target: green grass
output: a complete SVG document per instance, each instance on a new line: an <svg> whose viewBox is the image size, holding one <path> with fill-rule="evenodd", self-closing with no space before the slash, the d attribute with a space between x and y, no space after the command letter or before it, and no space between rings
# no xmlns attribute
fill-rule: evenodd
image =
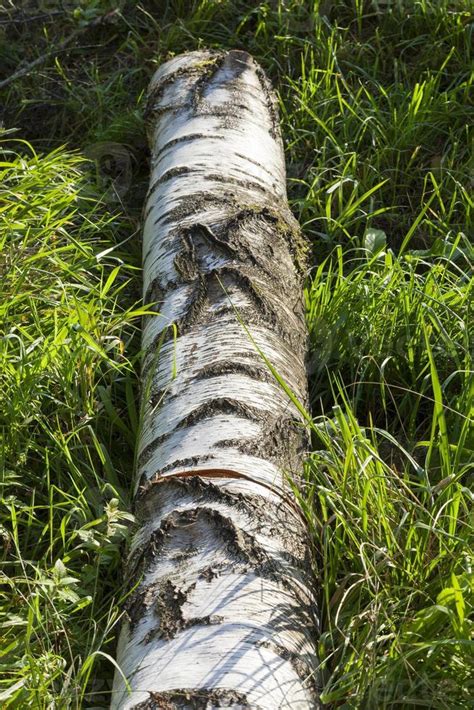
<svg viewBox="0 0 474 710"><path fill-rule="evenodd" d="M79 156L60 149L41 158L25 145L21 156L3 144L0 229L2 258L0 313L3 337L0 342L2 409L1 415L2 465L1 531L3 544L2 583L2 652L0 664L5 701L11 691L5 690L14 681L12 697L17 706L46 707L78 706L93 665L98 667L109 647L118 613L116 603L121 588L116 581L126 524L131 518L129 495L137 418L135 402L136 376L133 352L141 309L133 307L136 273L129 252L125 263L117 240L133 231L128 219L108 213L92 186L90 166Z"/></svg>
<svg viewBox="0 0 474 710"><path fill-rule="evenodd" d="M322 697L326 708L469 708L473 697L472 630L473 377L472 372L472 138L469 132L473 6L468 0L338 0L310 1L178 0L110 3L104 0L35 5L11 2L0 16L0 59L6 75L44 55L41 65L5 86L0 172L0 348L2 465L0 519L3 553L0 571L0 706L16 708L107 708L122 590L121 561L130 518L137 407L140 316L140 213L148 179L147 151L142 115L146 85L154 67L171 54L204 46L247 49L259 59L279 92L292 207L312 248L305 293L310 337L311 450L306 467L307 487L299 496L313 536L322 628L319 645ZM61 43L75 31L75 39L64 49Z"/></svg>

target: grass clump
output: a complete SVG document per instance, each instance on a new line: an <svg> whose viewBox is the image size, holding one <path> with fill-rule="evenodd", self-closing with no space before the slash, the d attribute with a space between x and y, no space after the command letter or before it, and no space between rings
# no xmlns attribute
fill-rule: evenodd
<svg viewBox="0 0 474 710"><path fill-rule="evenodd" d="M322 632L319 643L322 700L328 707L383 708L393 707L468 708L472 697L473 576L472 571L472 491L466 486L469 470L467 465L444 466L441 471L426 458L418 462L389 434L372 425L361 427L349 403L340 390L341 405L334 406L333 415L314 421L315 449L309 460L307 473L313 507L308 511L318 552L317 566L322 590ZM444 460L449 442L435 436L431 442L439 459ZM387 441L396 452L396 461L383 450Z"/></svg>
<svg viewBox="0 0 474 710"><path fill-rule="evenodd" d="M157 64L176 53L203 47L247 49L261 62L279 92L292 207L313 250L305 292L311 349L309 361L313 444L306 469L307 489L300 498L314 540L321 621L319 678L324 708L469 708L472 696L472 409L472 168L470 160L472 7L466 0L175 0L171 2L83 0L33 14L24 3L10 2L0 22L0 54L7 77L26 62L41 62L3 88L3 121L9 141L3 145L1 194L1 282L2 469L1 530L3 545L1 608L0 704L10 707L106 708L109 702L120 595L120 554L130 516L130 496L137 417L136 410L139 300L139 220L149 173L142 115L146 85Z"/></svg>
<svg viewBox="0 0 474 710"><path fill-rule="evenodd" d="M436 401L433 367L441 389L451 437L466 430L464 414L468 412L473 383L471 370L472 334L472 286L470 272L473 250L465 236L460 234L455 242L437 240L430 251L413 250L398 256L381 244L370 243L371 249L336 250L334 257L324 260L315 271L307 290L308 320L313 353L311 362L313 398L318 397L323 412L335 399L331 374L335 372L348 389L353 409L365 422L370 415L378 425L388 429L408 446L415 446L426 427Z"/></svg>
<svg viewBox="0 0 474 710"><path fill-rule="evenodd" d="M102 664L119 614L117 576L121 558L121 542L131 517L129 495L136 421L134 396L135 372L131 355L140 311L132 308L130 283L135 267L121 258L117 240L131 228L123 217L109 213L92 192L90 167L79 155L59 150L41 158L27 145L19 155L8 142L3 145L1 179L1 218L0 345L2 408L0 423L2 461L0 522L2 537L0 624L2 630L1 699L18 707L80 706L93 668Z"/></svg>

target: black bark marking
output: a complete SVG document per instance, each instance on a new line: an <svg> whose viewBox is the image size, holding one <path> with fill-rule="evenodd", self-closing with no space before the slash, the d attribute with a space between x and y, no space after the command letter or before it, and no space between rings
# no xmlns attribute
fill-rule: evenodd
<svg viewBox="0 0 474 710"><path fill-rule="evenodd" d="M188 468L194 466L201 466L207 463L215 457L210 454L206 454L182 459L177 459L160 469L160 475L162 475L169 471L173 469L181 469Z"/></svg>
<svg viewBox="0 0 474 710"><path fill-rule="evenodd" d="M297 274L292 277L298 281L306 269L306 261L307 245L296 222L290 212L267 206L259 206L253 207L244 207L231 218L225 225L225 229L240 232L248 221L253 221L255 230L260 231L268 225L270 229L265 245L268 250L267 255L259 252L253 254L254 258L269 276L273 282L275 271L274 253L275 241L282 239L293 258L293 263L297 270ZM252 248L247 243L247 249Z"/></svg>
<svg viewBox="0 0 474 710"><path fill-rule="evenodd" d="M221 362L216 358L215 362L202 368L196 375L196 380L211 377L213 372L217 375L230 373L232 372L246 374L261 380L274 381L274 377L262 359L257 350L240 352L239 357L247 359L249 365L238 362L223 364L221 371ZM157 364L156 352L159 348L175 346L171 342L174 338L174 329L166 325L167 331L160 331L150 344L145 352L141 370L142 380L146 382L151 368ZM250 328L257 327L270 329L264 319L252 308L241 308L237 311L243 323ZM223 305L219 313L219 319L224 329L230 322L236 323L237 319L234 307L229 300L228 305ZM293 352L294 339L288 340L287 331L280 331L275 323L271 334L278 333L283 343ZM179 334L183 335L186 330L187 320L176 323ZM300 391L304 391L306 378L297 380ZM152 395L156 402L164 390L163 388ZM295 377L294 369L290 367L288 372L282 374ZM170 357L169 352L165 351L162 357ZM192 325L188 323L188 330L192 330ZM171 368L170 370L170 383L171 381ZM224 320L225 315L229 316ZM206 297L201 295L201 299Z"/></svg>
<svg viewBox="0 0 474 710"><path fill-rule="evenodd" d="M174 258L174 266L182 281L187 283L192 282L199 278L200 274L197 267L195 256L194 244L189 232L183 230L181 234L182 247L180 251Z"/></svg>
<svg viewBox="0 0 474 710"><path fill-rule="evenodd" d="M223 209L230 210L235 202L235 199L230 192L220 191L217 193L212 193L201 191L191 193L177 205L164 211L157 219L155 223L157 226L160 222L164 225L173 224L178 224L193 215L199 212L205 211L211 207L219 206Z"/></svg>
<svg viewBox="0 0 474 710"><path fill-rule="evenodd" d="M292 216L267 207L257 206L242 208L220 223L212 226L200 223L176 231L174 238L181 240L181 251L175 258L178 272L183 273L185 282L198 278L197 263L191 267L185 263L190 260L195 262L194 245L204 242L206 249L199 260L201 272L205 271L204 258L210 254L223 256L233 260L235 269L258 268L260 279L263 273L269 278L266 286L269 291L282 288L290 295L297 291L299 276L303 274L306 268L306 245L298 229L294 224ZM275 263L275 248L280 240L279 250L283 252L288 249L292 255L299 275L293 274L288 283L279 280L275 284L275 268L286 269L288 265ZM253 244L246 233L250 229L254 233L265 234L264 243ZM177 286L174 282L170 281L164 291ZM268 230L266 235L262 230Z"/></svg>
<svg viewBox="0 0 474 710"><path fill-rule="evenodd" d="M208 291L208 286L207 282L210 277L209 273L206 274L198 273L195 281L193 290L188 300L188 308L186 312L181 318L177 319L176 324L179 335L186 333L201 323L200 316L204 308Z"/></svg>
<svg viewBox="0 0 474 710"><path fill-rule="evenodd" d="M228 374L241 374L254 379L260 382L264 381L269 382L274 381L274 378L267 366L263 363L261 359L256 358L254 353L248 353L248 360L252 359L252 362L242 362L225 360L221 360L201 368L197 373L195 377L196 380L208 379ZM243 352L239 357L243 357Z"/></svg>
<svg viewBox="0 0 474 710"><path fill-rule="evenodd" d="M145 447L139 454L137 460L137 468L140 470L146 463L151 457L156 450L171 434L168 432L166 433L154 438L152 442Z"/></svg>
<svg viewBox="0 0 474 710"><path fill-rule="evenodd" d="M217 534L226 544L227 551L236 560L250 566L255 569L262 569L264 565L268 565L270 560L266 552L256 542L255 538L237 527L232 519L212 508L199 507L195 514L195 519L201 517L215 530Z"/></svg>
<svg viewBox="0 0 474 710"><path fill-rule="evenodd" d="M218 173L212 173L201 171L196 171L200 173L200 178L206 181L215 181L225 186L230 185L244 188L252 193L256 190L265 194L269 192L268 187L254 180L234 178L224 174Z"/></svg>
<svg viewBox="0 0 474 710"><path fill-rule="evenodd" d="M238 354L240 358L246 358L246 362L223 360L218 360L202 367L197 371L194 377L194 381L198 381L226 375L239 374L256 380L260 382L273 382L276 380L257 352L246 352ZM151 406L156 407L157 405L167 403L180 396L179 392L174 394L170 392L169 387L162 387L155 389L152 384L151 392L149 396L149 402Z"/></svg>
<svg viewBox="0 0 474 710"><path fill-rule="evenodd" d="M189 427L198 422L219 414L229 415L233 415L249 419L249 420L258 422L267 414L265 410L261 410L229 397L218 397L202 404L194 409L180 421L176 428L180 429Z"/></svg>
<svg viewBox="0 0 474 710"><path fill-rule="evenodd" d="M175 166L175 167L167 169L163 174L152 183L147 194L147 201L151 197L157 188L164 183L177 177L182 175L186 175L186 176L195 172L200 172L192 169L188 166Z"/></svg>
<svg viewBox="0 0 474 710"><path fill-rule="evenodd" d="M219 688L213 689L195 688L191 689L184 688L163 692L150 692L148 699L134 706L133 710L214 710L214 708L234 708L234 710L260 710L260 706L249 702L246 694L232 689Z"/></svg>
<svg viewBox="0 0 474 710"><path fill-rule="evenodd" d="M250 331L254 328L265 328L274 335L278 335L283 345L295 352L295 345L299 346L301 351L305 344L298 333L292 334L278 322L272 322L270 327L268 321L253 308L246 308L240 307L237 312L241 321ZM141 371L143 381L147 378L151 369L156 363L156 350L166 344L170 344L174 337L174 331L170 326L166 326L166 332L160 331L153 340L145 353ZM219 311L219 316L222 323L222 327L226 327L230 322L237 322L236 311L230 300L228 304L224 304ZM256 349L253 353L241 353L240 356L245 357L254 362L256 367L263 367L268 371L269 379L275 380ZM194 330L189 318L185 317L175 323L179 336L183 335ZM306 379L303 375L297 376L296 367L288 370L288 379L290 375L298 386L298 391L304 392ZM202 288L199 301L195 307L196 318L203 308L203 301L206 292ZM197 321L196 326L206 324L206 319ZM239 366L236 362L235 372L239 371ZM228 320L223 320L226 315Z"/></svg>
<svg viewBox="0 0 474 710"><path fill-rule="evenodd" d="M137 505L146 504L154 489L158 486L164 486L174 481L183 481L196 479L206 481L217 479L225 480L229 483L233 481L244 480L251 482L254 487L261 490L251 495L251 499L260 499L264 491L270 491L280 502L281 509L285 512L284 519L297 521L292 532L296 535L303 522L303 528L306 529L306 520L301 510L292 497L286 491L286 487L282 488L273 486L232 469L224 469L214 465L192 469L188 471L177 471L164 476L158 471L153 475L148 477L142 476L141 481L143 485L140 488L136 501ZM259 524L261 531L269 527L269 520L264 516ZM292 555L298 556L299 545L292 545ZM258 509L255 509L253 517L259 520ZM293 484L299 483L301 488L302 484L301 479L294 479ZM269 534L274 535L275 530L272 526ZM294 543L293 537L289 537L290 543ZM291 549L285 543L284 548ZM291 512L292 516L288 517L288 512ZM281 518L277 519L281 522Z"/></svg>
<svg viewBox="0 0 474 710"><path fill-rule="evenodd" d="M196 236L205 241L206 245L210 245L213 249L221 252L224 256L235 259L238 254L238 249L229 240L227 230L220 230L221 234L215 234L213 230L206 224L196 223L193 227L187 228L187 232L192 240Z"/></svg>
<svg viewBox="0 0 474 710"><path fill-rule="evenodd" d="M158 163L160 158L164 152L177 145L180 144L193 142L195 140L212 138L212 140L226 140L226 137L218 134L193 133L189 133L169 140L154 154L154 164Z"/></svg>
<svg viewBox="0 0 474 710"><path fill-rule="evenodd" d="M229 550L234 561L240 561L246 571L250 566L256 574L278 580L283 583L282 577L286 577L291 569L291 576L304 578L311 567L310 544L303 516L284 500L279 503L273 503L257 494L232 493L195 474L185 479L175 478L161 479L158 473L157 480L160 484L159 490L151 479L136 500L136 516L138 528L157 515L157 504L171 494L175 506L191 502L197 507L190 512L196 517L189 517L190 511L173 511L161 520L160 527L154 530L150 536L150 544L146 540L134 554L133 565L135 577L139 568L143 571L153 564L157 555L162 553L163 546L177 528L201 521L225 536L231 543ZM283 551L278 559L270 559L263 550L249 555L245 551L242 557L242 547L240 543L232 549L238 530L232 520L228 523L220 513L209 507L211 503L223 504L244 514L253 531L280 539ZM260 550L252 534L243 531L244 548ZM185 545L189 551L195 544Z"/></svg>
<svg viewBox="0 0 474 710"><path fill-rule="evenodd" d="M212 254L220 257L225 260L235 259L237 255L237 251L229 242L213 233L210 227L206 225L197 223L191 227L185 228L180 231L181 245L181 250L175 258L174 263L175 268L183 281L187 283L199 279L202 275L206 273L206 259L209 254L209 244L212 248Z"/></svg>
<svg viewBox="0 0 474 710"><path fill-rule="evenodd" d="M216 313L210 313L206 305L214 303L227 293L229 302L222 304L218 312L219 318L227 311L233 313L234 309L232 302L232 288L237 288L246 293L252 302L254 314L259 316L251 321L263 324L271 323L288 344L294 345L293 328L289 328L283 315L279 310L276 303L272 304L270 299L264 297L268 285L262 282L256 283L252 274L248 273L244 266L226 264L210 268L206 271L197 267L194 258L193 248L188 250L189 259L184 255L175 258L174 263L182 278L183 283L194 283L194 288L188 299L188 307L183 316L175 322L180 336L215 318ZM240 307L239 314L248 325L246 310Z"/></svg>
<svg viewBox="0 0 474 710"><path fill-rule="evenodd" d="M275 563L269 559L265 551L258 545L253 537L236 526L231 518L225 516L214 508L198 507L193 510L173 511L162 522L159 529L154 531L147 542L134 556L132 578L140 568L142 574L148 569L162 549L167 539L171 538L174 532L187 528L192 536L193 529L201 523L214 532L224 543L231 559L231 563L242 563L245 569L253 569L263 576L280 579ZM182 607L186 600L188 592L195 587L195 583L186 591L178 589L169 580L152 583L146 586L141 585L129 598L126 608L132 629L143 617L145 610L154 605L160 620L159 634L166 639L173 638L182 628L200 623L199 619L185 621L182 612Z"/></svg>
<svg viewBox="0 0 474 710"><path fill-rule="evenodd" d="M273 206L271 199L266 199L264 204L242 206L241 200L232 196L229 192L213 194L199 192L189 196L178 206L174 207L158 217L155 224L178 224L195 214L217 206L229 213L229 217L217 224L211 226L200 223L186 227L188 233L197 227L208 232L208 236L218 245L226 244L235 254L239 254L238 261L244 264L257 265L267 273L272 284L275 280L275 247L279 240L292 255L297 274L292 276L291 280L295 279L295 285L306 274L308 247L307 242L303 237L293 216L288 210L281 210L277 205ZM240 234L248 222L256 234L263 229L269 229L263 241L264 253ZM175 239L182 234L182 227L175 230ZM154 247L151 247L144 256L145 263ZM144 218L149 214L150 207Z"/></svg>
<svg viewBox="0 0 474 710"><path fill-rule="evenodd" d="M179 633L186 629L194 626L213 625L219 624L223 622L223 617L218 615L208 615L201 617L184 618L182 609L187 599L189 592L194 589L195 584L192 585L185 591L176 587L169 579L166 582L158 587L158 593L153 605L154 611L159 619L159 627L149 632L145 638L145 643L149 643L154 638L158 637L168 640L175 638ZM135 613L140 613L141 610L135 609ZM150 592L147 588L146 592Z"/></svg>
<svg viewBox="0 0 474 710"><path fill-rule="evenodd" d="M172 478L162 483L161 493L157 494L156 488L150 488L147 492L150 497L158 495L160 500L167 495L172 495L182 501L192 499L196 504L217 502L247 513L254 517L259 518L259 514L262 510L260 496L252 496L242 493L231 493L210 481L202 478L197 475L184 479ZM283 503L278 504L268 503L267 514L282 522L290 520L291 516ZM144 497L139 498L140 507L143 511L143 518L147 519L151 513L155 509L155 505L149 502L147 493ZM150 512L146 512L149 505L151 505Z"/></svg>
<svg viewBox="0 0 474 710"><path fill-rule="evenodd" d="M152 203L149 204L149 203L145 201L143 212L143 222L146 222L147 219L155 207L156 206ZM155 224L158 222L160 218L158 218L158 219L155 223ZM145 256L143 256L143 261L145 258Z"/></svg>
<svg viewBox="0 0 474 710"><path fill-rule="evenodd" d="M256 190L263 193L267 193L269 188L254 180L228 176L225 172L221 173L210 173L207 167L202 167L192 168L188 166L176 166L167 170L158 178L152 183L147 194L147 200L150 198L159 186L177 177L183 176L187 177L195 175L196 180L208 182L210 181L218 183L224 187L230 185L239 187L252 192Z"/></svg>
<svg viewBox="0 0 474 710"><path fill-rule="evenodd" d="M172 559L176 562L181 563L186 561L193 556L199 552L198 548L194 545L189 545L181 551L176 554Z"/></svg>
<svg viewBox="0 0 474 710"><path fill-rule="evenodd" d="M194 175L196 180L208 182L209 181L217 182L224 186L231 185L246 189L252 192L256 190L266 193L269 189L260 183L252 180L246 179L233 178L222 173L209 173L207 168L199 168L193 169L186 166L177 166L167 170L158 178L154 182L150 187L147 197L148 200L159 186L177 177L184 176L188 177Z"/></svg>

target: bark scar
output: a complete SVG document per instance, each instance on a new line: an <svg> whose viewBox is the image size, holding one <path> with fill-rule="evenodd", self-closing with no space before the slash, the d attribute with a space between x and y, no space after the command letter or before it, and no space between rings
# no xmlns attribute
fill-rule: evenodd
<svg viewBox="0 0 474 710"><path fill-rule="evenodd" d="M141 496L145 496L151 488L157 485L165 483L168 479L197 477L204 478L211 478L242 479L265 488L273 493L286 503L296 513L298 518L306 525L306 519L303 513L297 504L293 501L291 497L284 493L278 488L253 478L236 470L223 468L196 468L190 471L179 471L163 475L159 472L142 486L141 491Z"/></svg>

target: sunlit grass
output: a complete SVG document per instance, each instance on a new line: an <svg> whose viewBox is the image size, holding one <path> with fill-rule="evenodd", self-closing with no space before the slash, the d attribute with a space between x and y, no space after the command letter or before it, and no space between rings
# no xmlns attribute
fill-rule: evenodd
<svg viewBox="0 0 474 710"><path fill-rule="evenodd" d="M127 522L131 520L129 495L134 447L136 378L134 365L140 310L133 307L129 285L136 267L124 261L116 242L131 228L123 217L110 214L90 188L91 170L81 157L62 150L40 158L27 146L20 157L9 143L4 144L0 195L2 206L0 217L2 279L0 283L0 345L2 408L0 417L2 452L0 521L3 541L1 621L2 637L2 701L10 700L18 707L44 707L63 702L78 706L90 673L108 647L119 614L117 578L121 560L121 546Z"/></svg>
<svg viewBox="0 0 474 710"><path fill-rule="evenodd" d="M473 631L472 516L473 493L468 487L469 467L460 461L448 467L431 466L429 456L416 460L389 434L371 425L361 428L343 391L339 391L340 405L334 406L332 415L315 419L313 430L316 449L309 459L307 469L309 498L304 503L315 541L317 577L321 590L322 633L319 642L322 699L329 707L374 708L394 707L467 708L472 698L472 635ZM446 460L450 442L437 434L435 423L432 444L439 459Z"/></svg>

